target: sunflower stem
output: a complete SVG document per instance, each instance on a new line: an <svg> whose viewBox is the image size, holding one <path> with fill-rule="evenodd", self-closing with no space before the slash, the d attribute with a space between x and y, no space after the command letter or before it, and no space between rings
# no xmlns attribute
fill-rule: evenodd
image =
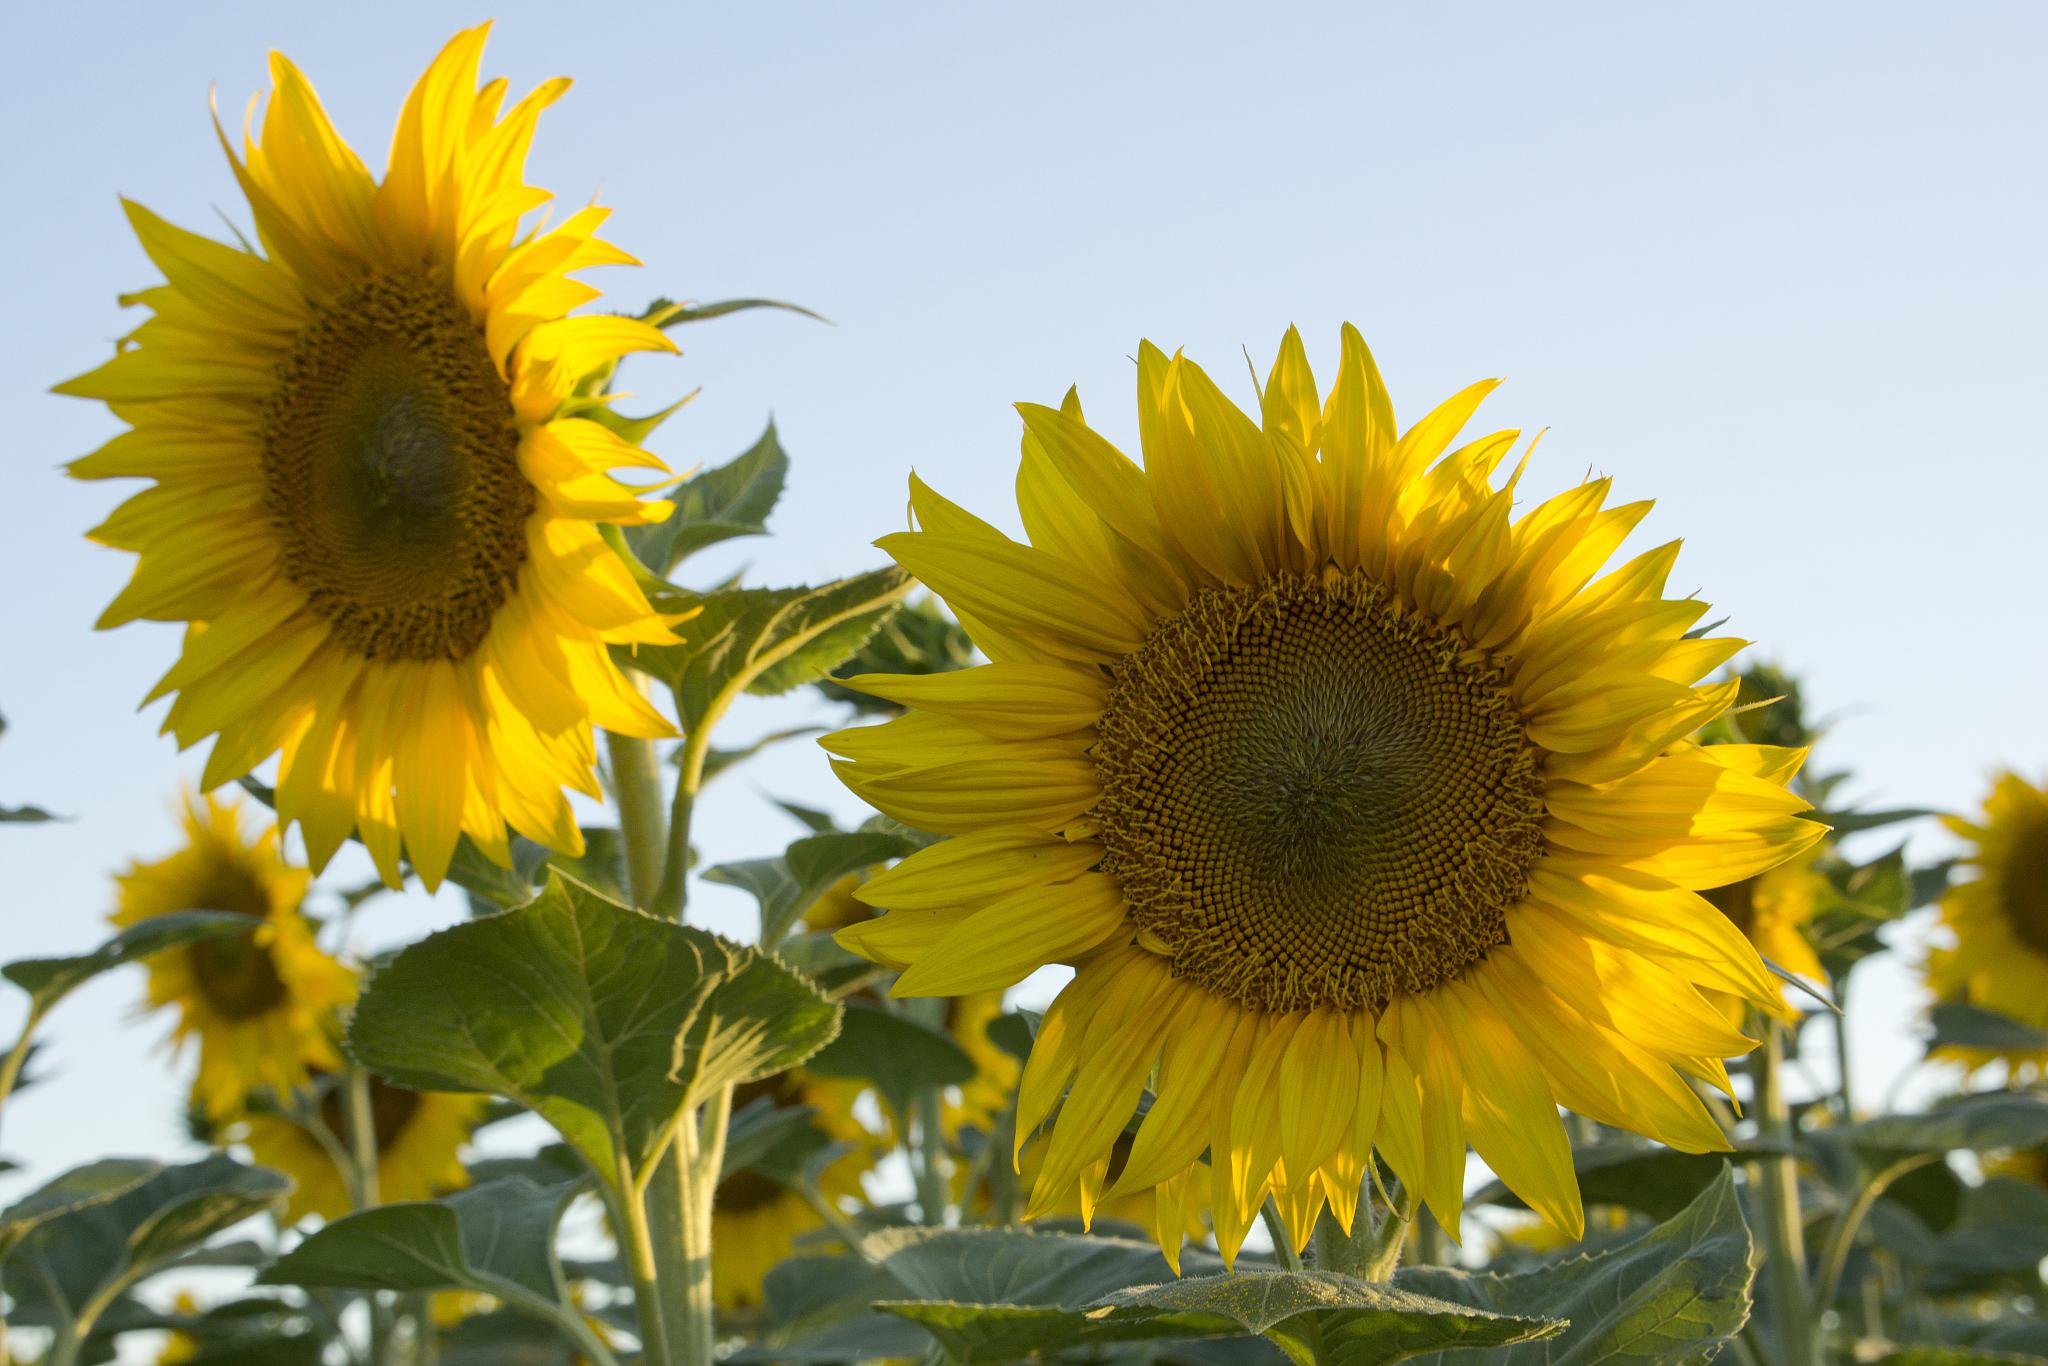
<svg viewBox="0 0 2048 1366"><path fill-rule="evenodd" d="M1301 1259L1274 1201L1269 1195L1260 1210L1260 1218L1272 1243L1275 1261L1284 1269L1290 1272L1299 1272L1302 1268Z"/></svg>
<svg viewBox="0 0 2048 1366"><path fill-rule="evenodd" d="M678 775L668 823L667 846L660 881L649 910L654 914L683 921L687 909L691 830L695 799L702 783L715 718L706 716L686 736L678 758Z"/></svg>
<svg viewBox="0 0 2048 1366"><path fill-rule="evenodd" d="M1817 1359L1812 1306L1807 1296L1806 1263L1795 1159L1789 1152L1761 1157L1758 1164L1761 1170L1773 1308L1783 1366L1816 1366ZM1788 1146L1793 1136L1790 1107L1781 1088L1786 1035L1781 1021L1766 1019L1763 1046L1751 1058L1760 1136L1777 1146Z"/></svg>
<svg viewBox="0 0 2048 1366"><path fill-rule="evenodd" d="M1850 978L1845 976L1833 985L1836 1004L1841 1008L1840 1012L1831 1014L1832 1032L1838 1070L1838 1083L1836 1099L1838 1120L1844 1124L1853 1122L1852 1076L1847 1011L1847 992Z"/></svg>
<svg viewBox="0 0 2048 1366"><path fill-rule="evenodd" d="M917 1193L922 1223L938 1227L946 1222L948 1199L943 1165L944 1141L940 1115L939 1097L936 1089L927 1088L914 1097L913 1108L918 1139Z"/></svg>
<svg viewBox="0 0 2048 1366"><path fill-rule="evenodd" d="M605 736L613 793L617 801L629 892L636 907L649 911L663 878L665 843L661 809L662 799L657 756L652 742L607 731Z"/></svg>
<svg viewBox="0 0 2048 1366"><path fill-rule="evenodd" d="M42 1010L33 1003L23 1021L19 1037L0 1066L0 1114L4 1114L5 1106L17 1082L31 1048L34 1031L41 1021ZM4 1321L0 1321L0 1332L4 1332Z"/></svg>

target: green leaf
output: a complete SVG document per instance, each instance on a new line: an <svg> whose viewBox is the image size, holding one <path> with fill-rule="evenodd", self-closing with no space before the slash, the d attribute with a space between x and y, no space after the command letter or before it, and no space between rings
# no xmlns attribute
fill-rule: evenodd
<svg viewBox="0 0 2048 1366"><path fill-rule="evenodd" d="M820 677L853 653L896 608L911 582L899 569L886 568L813 588L723 590L685 599L703 610L674 628L679 643L672 646L641 646L631 653L617 655L621 662L662 679L674 688L684 729L693 730L717 718L741 691L771 696Z"/></svg>
<svg viewBox="0 0 2048 1366"><path fill-rule="evenodd" d="M635 556L655 574L667 578L686 557L708 546L731 538L766 534L765 520L783 493L789 464L772 421L756 443L729 463L697 474L672 494L673 512L660 523L625 528L625 539Z"/></svg>
<svg viewBox="0 0 2048 1366"><path fill-rule="evenodd" d="M2026 1148L2048 1144L2048 1092L1990 1092L1962 1096L1923 1114L1884 1116L1831 1132L1828 1137L1848 1144L1881 1164L1898 1155L1915 1153L1940 1154L1959 1149L1981 1152L2005 1148Z"/></svg>
<svg viewBox="0 0 2048 1366"><path fill-rule="evenodd" d="M1680 1213L1724 1172L1730 1160L1741 1160L1744 1154L1787 1151L1769 1143L1745 1143L1734 1153L1691 1154L1625 1141L1605 1141L1576 1147L1573 1156L1583 1202L1587 1205L1612 1205L1638 1211L1660 1221ZM1526 1204L1496 1180L1469 1197L1472 1203L1491 1203L1511 1208L1527 1208Z"/></svg>
<svg viewBox="0 0 2048 1366"><path fill-rule="evenodd" d="M260 918L237 912L192 910L152 917L132 925L87 954L65 957L19 960L0 968L0 973L30 994L36 1011L47 1011L69 992L99 974L153 954L203 941L248 933L260 926Z"/></svg>
<svg viewBox="0 0 2048 1366"><path fill-rule="evenodd" d="M1941 814L1935 810L1918 808L1901 808L1875 811L1822 811L1809 813L1805 818L1829 826L1837 838L1885 827L1893 824Z"/></svg>
<svg viewBox="0 0 2048 1366"><path fill-rule="evenodd" d="M1066 1348L1153 1339L1264 1335L1296 1362L1326 1361L1335 1366L1374 1366L1452 1345L1498 1345L1553 1334L1563 1326L1545 1316L1504 1316L1323 1272L1289 1273L1248 1269L1226 1275L1214 1255L1189 1250L1183 1279L1160 1284L1167 1269L1155 1246L1121 1239L1048 1235L989 1229L904 1230L873 1234L864 1245L886 1272L916 1299L879 1299L876 1307L916 1322L936 1337L954 1359L966 1363L1009 1361Z"/></svg>
<svg viewBox="0 0 2048 1366"><path fill-rule="evenodd" d="M414 1088L488 1092L515 1099L546 1118L606 1182L617 1182L620 1162L637 1170L683 1113L711 1088L774 1073L800 1062L834 1036L837 1009L778 961L710 934L619 906L557 872L543 892L525 907L444 930L409 947L376 972L354 1012L348 1038L355 1057L396 1083Z"/></svg>
<svg viewBox="0 0 2048 1366"><path fill-rule="evenodd" d="M81 1336L91 1327L90 1307L106 1305L122 1290L233 1224L275 1206L291 1190L291 1179L278 1172L215 1155L191 1164L167 1166L142 1159L109 1159L65 1174L0 1216L7 1241L4 1269L10 1294L27 1285L57 1315L76 1321Z"/></svg>
<svg viewBox="0 0 2048 1366"><path fill-rule="evenodd" d="M1265 1337L1300 1366L1378 1366L1452 1348L1493 1348L1554 1337L1566 1329L1563 1320L1541 1315L1519 1316L1497 1314L1327 1272L1256 1271L1231 1275L1189 1279L1115 1293L1089 1317L1095 1322L1133 1321L1180 1322L1195 1330L1205 1323L1237 1328Z"/></svg>
<svg viewBox="0 0 2048 1366"><path fill-rule="evenodd" d="M760 907L763 943L779 943L810 907L841 878L915 851L914 842L897 835L873 831L819 833L793 841L780 858L752 860L714 866L703 873L707 881L740 887L755 897Z"/></svg>
<svg viewBox="0 0 2048 1366"><path fill-rule="evenodd" d="M897 704L844 687L835 680L867 673L928 674L966 668L976 660L976 649L964 630L941 608L935 598L928 595L904 606L852 657L816 685L832 701L845 703L865 713L894 714L903 710Z"/></svg>
<svg viewBox="0 0 2048 1366"><path fill-rule="evenodd" d="M491 1295L528 1314L552 1323L573 1341L588 1333L571 1299L554 1246L558 1225L576 1184L541 1185L516 1176L475 1186L439 1201L392 1203L348 1215L318 1229L257 1277L260 1284L421 1292L460 1290Z"/></svg>
<svg viewBox="0 0 2048 1366"><path fill-rule="evenodd" d="M2048 1051L2048 1032L1982 1007L1959 1002L1946 1002L1935 1005L1930 1013L1933 1032L1927 1046L1929 1053L1946 1046L2009 1052Z"/></svg>
<svg viewBox="0 0 2048 1366"><path fill-rule="evenodd" d="M791 312L829 325L829 320L807 308L787 302L763 298L742 298L703 304L682 304L663 299L656 299L641 317L660 329L712 319L742 311L767 309Z"/></svg>
<svg viewBox="0 0 2048 1366"><path fill-rule="evenodd" d="M804 725L770 731L743 745L730 748L711 748L706 752L701 783L706 784L721 773L775 745L794 739L821 734L825 727ZM679 748L674 757L679 758L682 752Z"/></svg>
<svg viewBox="0 0 2048 1366"><path fill-rule="evenodd" d="M896 1114L905 1114L915 1096L928 1089L964 1084L975 1076L975 1063L946 1033L872 1003L856 999L846 1002L839 1037L810 1060L807 1068L817 1075L870 1080Z"/></svg>
<svg viewBox="0 0 2048 1366"><path fill-rule="evenodd" d="M0 824L9 823L41 823L61 821L69 818L56 816L43 808L32 806L0 807Z"/></svg>
<svg viewBox="0 0 2048 1366"><path fill-rule="evenodd" d="M1993 1351L1980 1348L1943 1345L1918 1345L1903 1347L1877 1358L1878 1366L2048 1366L2048 1358L2029 1354Z"/></svg>
<svg viewBox="0 0 2048 1366"><path fill-rule="evenodd" d="M1936 1241L1930 1263L1944 1278L1967 1283L2011 1273L2031 1273L2048 1255L2048 1191L2025 1180L1995 1175L1964 1191L1957 1220Z"/></svg>
<svg viewBox="0 0 2048 1366"><path fill-rule="evenodd" d="M1409 1268L1396 1274L1395 1287L1510 1316L1565 1317L1571 1326L1561 1335L1537 1345L1512 1347L1480 1356L1451 1352L1425 1358L1442 1366L1484 1362L1491 1366L1586 1366L1590 1363L1651 1362L1664 1366L1711 1361L1740 1328L1748 1316L1752 1243L1741 1213L1731 1172L1724 1170L1680 1215L1635 1239L1592 1257L1576 1257L1516 1276L1472 1274L1445 1268Z"/></svg>
<svg viewBox="0 0 2048 1366"><path fill-rule="evenodd" d="M899 1316L874 1310L873 1302L901 1295L904 1288L885 1269L837 1255L788 1258L773 1268L764 1279L763 1297L773 1326L763 1341L722 1359L734 1366L826 1366L836 1363L922 1358L931 1344L923 1330Z"/></svg>

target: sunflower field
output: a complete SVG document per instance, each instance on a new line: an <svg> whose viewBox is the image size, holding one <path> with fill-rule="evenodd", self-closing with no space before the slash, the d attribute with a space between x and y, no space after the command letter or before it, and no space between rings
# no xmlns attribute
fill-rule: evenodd
<svg viewBox="0 0 2048 1366"><path fill-rule="evenodd" d="M1484 413L1498 380L1396 395L1362 332L1334 308L1236 357L1135 340L1126 390L1018 402L1001 468L1014 496L957 500L910 468L938 436L906 416L899 466L865 472L908 498L853 573L790 586L768 521L800 481L775 424L735 457L696 461L673 354L741 325L821 328L810 308L763 297L693 302L643 270L587 181L558 199L528 169L569 83L493 76L483 24L456 31L403 95L383 165L360 156L299 65L277 52L242 124L217 109L226 223L187 223L120 201L153 277L121 296L128 328L108 350L41 378L104 426L64 467L100 504L90 536L128 575L95 626L157 623L158 674L122 684L198 768L177 791L175 843L134 841L97 908L13 905L8 916L60 923L75 953L3 956L0 1142L61 1083L52 1046L111 981L136 1010L119 1035L160 1058L186 1108L177 1152L149 1154L106 1117L67 1165L0 1163L0 1366L679 1366L864 1363L1686 1363L2048 1366L2048 749L2017 732L1970 810L1873 802L1841 763L1795 659L1749 650L1616 450L1609 473ZM710 836L765 759L806 745L822 753L818 791L774 791L774 820L731 848ZM1855 1066L1851 1001L1910 1039L1911 1087ZM3 770L10 867L67 817ZM394 939L362 931L378 907L425 895L458 913ZM750 907L747 934L705 922L712 891ZM755 564L706 555L752 537ZM1902 970L1931 1005L1894 1000Z"/></svg>

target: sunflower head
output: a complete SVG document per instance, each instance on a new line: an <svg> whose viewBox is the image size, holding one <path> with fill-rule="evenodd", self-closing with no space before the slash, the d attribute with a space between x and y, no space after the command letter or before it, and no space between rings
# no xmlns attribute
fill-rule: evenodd
<svg viewBox="0 0 2048 1366"><path fill-rule="evenodd" d="M1769 870L1822 837L1787 786L1803 751L1686 740L1734 703L1735 684L1702 684L1743 642L1690 634L1707 604L1664 596L1675 541L1602 572L1650 504L1609 505L1606 478L1517 509L1521 465L1496 478L1519 433L1456 439L1493 382L1471 385L1404 430L1363 340L1347 327L1337 380L1324 396L1292 331L1250 415L1192 363L1145 344L1137 362L1140 466L1091 429L1074 394L1057 408L1026 404L1017 500L1028 541L1019 542L912 478L914 528L879 543L951 606L991 663L948 674L847 680L910 713L824 739L848 785L891 817L953 837L912 856L855 893L888 914L839 932L840 943L901 971L898 995L997 992L1050 962L1075 972L1046 1015L1018 1093L1020 1143L1051 1115L1031 1204L1041 1213L1084 1198L1149 1085L1154 1098L1102 1200L1155 1189L1182 1200L1206 1150L1219 1245L1231 1256L1269 1194L1299 1240L1326 1203L1348 1227L1374 1149L1456 1229L1466 1142L1549 1221L1576 1237L1582 1220L1558 1104L1694 1152L1726 1145L1684 1076L1727 1084L1722 1058L1750 1047L1707 992L1786 1010L1754 948L1699 892Z"/></svg>
<svg viewBox="0 0 2048 1366"><path fill-rule="evenodd" d="M459 1153L489 1106L488 1096L411 1090L371 1077L369 1098L377 1155L378 1198L385 1203L430 1199L468 1184ZM288 1222L314 1215L332 1221L351 1209L348 1180L334 1162L326 1142L295 1119L281 1112L250 1113L240 1135L255 1162L291 1175L296 1185L285 1210ZM339 1078L332 1078L322 1091L313 1116L332 1142L346 1143L345 1100Z"/></svg>
<svg viewBox="0 0 2048 1366"><path fill-rule="evenodd" d="M612 477L619 467L664 468L604 425L593 389L625 353L674 348L654 326L619 316L570 313L598 295L576 272L633 259L596 235L607 211L590 205L545 230L527 224L551 196L525 183L524 162L539 114L568 87L552 80L505 109L506 82L478 83L485 26L459 34L421 76L400 114L386 174L378 181L331 125L308 80L282 55L271 56L272 93L258 128L254 104L239 153L220 136L256 226L255 245L230 246L178 229L133 203L128 218L165 282L128 298L150 312L107 363L57 388L104 402L130 428L70 467L76 477L153 479L92 534L139 557L131 582L100 618L104 628L140 618L188 623L183 654L150 696L174 695L165 724L183 746L214 736L204 782L211 789L281 752L278 810L302 826L315 868L354 830L393 886L406 856L431 888L442 878L460 834L503 863L509 827L561 850L583 848L563 788L595 794L592 725L647 737L670 731L613 664L608 646L672 639L597 524L656 520L670 509Z"/></svg>
<svg viewBox="0 0 2048 1366"><path fill-rule="evenodd" d="M187 799L181 811L186 845L162 860L135 864L117 876L117 908L110 921L123 928L179 911L212 910L248 915L255 924L250 934L201 941L151 956L148 969L148 1005L176 1011L175 1042L196 1039L200 1055L193 1099L210 1119L235 1113L252 1091L286 1094L307 1082L310 1069L337 1067L338 1009L354 998L356 980L352 969L320 950L300 906L310 875L282 860L276 827L245 838L240 806L209 796Z"/></svg>
<svg viewBox="0 0 2048 1366"><path fill-rule="evenodd" d="M2048 791L2009 771L1997 777L1978 821L1950 818L1945 823L1972 846L1964 861L1977 875L1952 886L1941 902L1941 922L1952 942L1936 948L1928 957L1927 982L1939 999L1961 1001L2002 1014L2038 1029L2048 1029ZM2008 1053L1950 1047L1944 1054L1975 1067L2001 1058L2017 1066L2048 1068L2048 1052L2037 1050Z"/></svg>

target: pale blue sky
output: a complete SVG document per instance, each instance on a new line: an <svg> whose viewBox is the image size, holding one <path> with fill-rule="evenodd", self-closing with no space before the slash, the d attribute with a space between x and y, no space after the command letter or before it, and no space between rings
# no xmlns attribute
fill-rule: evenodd
<svg viewBox="0 0 2048 1366"><path fill-rule="evenodd" d="M2048 11L2032 5L1091 5L611 5L572 28L567 5L503 5L485 66L522 88L559 73L579 84L542 122L532 171L572 205L595 191L616 209L611 235L648 264L600 281L623 301L768 293L810 304L837 326L759 315L697 329L682 360L643 365L628 378L654 398L704 386L661 445L677 465L725 459L775 414L797 467L772 540L706 559L706 572L751 562L758 579L797 582L875 565L870 539L901 525L908 468L1007 526L1019 399L1049 401L1078 382L1092 420L1121 442L1133 438L1131 356L1140 337L1185 347L1240 397L1290 321L1327 372L1345 318L1368 335L1406 418L1482 374L1510 381L1483 413L1495 425L1550 426L1531 487L1611 472L1619 497L1660 500L1641 537L1688 539L1676 581L1729 613L1732 629L1805 674L1820 709L1846 715L1826 757L1857 768L1872 801L1971 804L1993 765L2048 766L2043 618L2044 192ZM349 5L68 3L10 13L1 253L10 318L0 334L10 496L0 500L0 805L33 800L78 817L67 826L0 829L0 957L79 949L98 939L111 868L174 842L168 803L197 769L134 706L177 649L172 628L89 629L130 563L80 539L122 491L67 482L55 468L115 430L104 410L44 391L102 358L125 322L112 296L154 279L116 208L121 193L202 232L244 216L206 120L209 83L234 121L276 45L305 67L347 136L378 166L404 89L451 31L488 11L419 1ZM182 1089L147 1046L162 1025L117 1025L142 988L130 972L86 990L53 1021L55 1083L9 1108L5 1147L42 1174L106 1150L165 1151L174 1142ZM711 860L766 853L791 833L755 794L832 795L816 752L799 745L726 784L703 822ZM1898 963L1871 968L1859 1032L1867 1100L1902 1060L1912 976ZM371 913L358 942L386 944L460 915L457 902L411 897ZM744 928L743 904L714 888L698 902L719 927ZM747 706L735 734L785 720L788 707Z"/></svg>

